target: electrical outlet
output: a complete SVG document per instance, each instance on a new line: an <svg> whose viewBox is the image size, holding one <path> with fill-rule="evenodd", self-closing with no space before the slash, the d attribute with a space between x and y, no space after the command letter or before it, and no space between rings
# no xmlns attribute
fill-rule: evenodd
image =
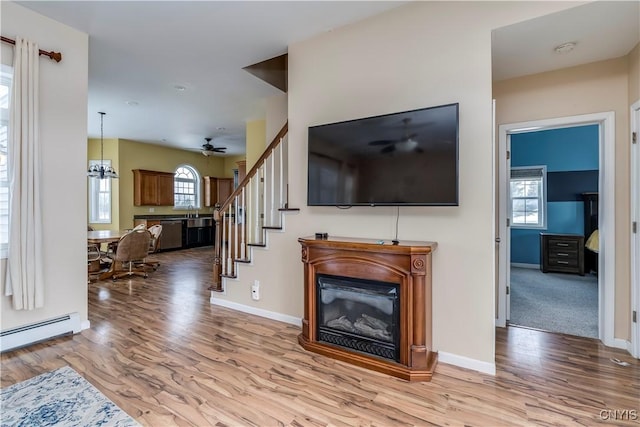
<svg viewBox="0 0 640 427"><path fill-rule="evenodd" d="M155 212L155 208L151 207L149 209L150 214L151 213Z"/></svg>
<svg viewBox="0 0 640 427"><path fill-rule="evenodd" d="M255 280L253 284L251 286L251 296L253 300L259 300L260 298L260 284L258 280Z"/></svg>

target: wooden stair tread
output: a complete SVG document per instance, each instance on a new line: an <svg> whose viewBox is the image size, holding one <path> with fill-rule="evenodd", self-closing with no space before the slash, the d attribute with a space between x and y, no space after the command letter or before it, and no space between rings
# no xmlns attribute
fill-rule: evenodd
<svg viewBox="0 0 640 427"><path fill-rule="evenodd" d="M300 209L298 208L279 208L278 211L300 211Z"/></svg>
<svg viewBox="0 0 640 427"><path fill-rule="evenodd" d="M261 247L266 247L266 243L248 243L248 246Z"/></svg>
<svg viewBox="0 0 640 427"><path fill-rule="evenodd" d="M263 226L262 228L266 230L281 230L284 229L280 226Z"/></svg>

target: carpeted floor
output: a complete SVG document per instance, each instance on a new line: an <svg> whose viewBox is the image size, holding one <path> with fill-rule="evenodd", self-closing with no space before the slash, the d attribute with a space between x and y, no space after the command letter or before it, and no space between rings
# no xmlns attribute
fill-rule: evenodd
<svg viewBox="0 0 640 427"><path fill-rule="evenodd" d="M0 426L4 427L15 426L35 427L46 426L70 426L87 427L102 426L125 427L140 426L137 422L118 407L92 385L70 367L66 366L57 370L40 375L0 390L0 404L2 411L0 418Z"/></svg>
<svg viewBox="0 0 640 427"><path fill-rule="evenodd" d="M543 330L585 337L598 338L598 288L597 277L592 275L581 276L572 274L552 273L542 273L541 270L511 267L510 300L510 324L530 327Z"/></svg>

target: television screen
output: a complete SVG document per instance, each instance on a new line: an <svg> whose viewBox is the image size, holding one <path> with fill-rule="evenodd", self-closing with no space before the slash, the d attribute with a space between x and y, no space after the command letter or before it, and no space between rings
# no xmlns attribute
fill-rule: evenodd
<svg viewBox="0 0 640 427"><path fill-rule="evenodd" d="M336 123L308 127L308 206L402 205L431 206L458 206L458 103Z"/></svg>

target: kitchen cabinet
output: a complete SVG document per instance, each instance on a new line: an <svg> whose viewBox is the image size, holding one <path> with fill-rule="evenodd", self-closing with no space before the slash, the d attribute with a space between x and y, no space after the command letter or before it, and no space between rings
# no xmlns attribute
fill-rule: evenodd
<svg viewBox="0 0 640 427"><path fill-rule="evenodd" d="M241 183L244 179L246 175L246 160L242 160L237 162L236 163L238 167L238 183Z"/></svg>
<svg viewBox="0 0 640 427"><path fill-rule="evenodd" d="M204 206L209 207L214 207L217 203L222 204L226 201L233 191L233 178L222 178L206 176L203 177L204 183Z"/></svg>
<svg viewBox="0 0 640 427"><path fill-rule="evenodd" d="M133 170L134 178L134 205L137 206L174 206L174 174L172 173L137 169Z"/></svg>

